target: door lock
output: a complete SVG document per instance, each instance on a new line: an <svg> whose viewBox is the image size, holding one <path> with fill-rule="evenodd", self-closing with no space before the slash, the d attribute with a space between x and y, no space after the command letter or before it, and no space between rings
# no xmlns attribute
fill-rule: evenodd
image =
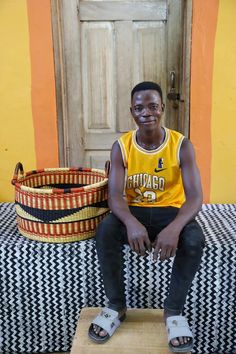
<svg viewBox="0 0 236 354"><path fill-rule="evenodd" d="M170 74L170 91L167 95L167 98L171 101L173 101L173 105L172 103L173 108L177 109L179 107L179 103L178 102L180 99L180 94L176 92L175 82L176 76L175 71L171 71Z"/></svg>

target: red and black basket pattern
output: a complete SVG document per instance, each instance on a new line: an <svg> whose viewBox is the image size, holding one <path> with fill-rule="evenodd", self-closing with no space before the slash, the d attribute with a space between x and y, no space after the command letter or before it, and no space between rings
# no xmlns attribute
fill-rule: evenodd
<svg viewBox="0 0 236 354"><path fill-rule="evenodd" d="M102 170L86 168L50 168L30 171L24 174L22 163L17 163L12 183L15 187L15 197L18 227L21 234L31 239L46 242L70 242L84 240L94 236L97 225L109 211L107 202L108 194L108 182L107 173Z"/></svg>

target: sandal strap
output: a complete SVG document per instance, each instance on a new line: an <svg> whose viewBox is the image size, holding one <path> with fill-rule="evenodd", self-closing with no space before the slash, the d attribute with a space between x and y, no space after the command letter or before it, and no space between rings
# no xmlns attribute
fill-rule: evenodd
<svg viewBox="0 0 236 354"><path fill-rule="evenodd" d="M104 307L99 314L91 323L97 325L106 331L109 335L110 336L112 336L116 329L120 326L119 314L117 311Z"/></svg>
<svg viewBox="0 0 236 354"><path fill-rule="evenodd" d="M186 337L193 338L193 335L189 327L187 319L183 316L171 316L167 318L166 323L168 334L168 341L169 343L172 339L180 337Z"/></svg>

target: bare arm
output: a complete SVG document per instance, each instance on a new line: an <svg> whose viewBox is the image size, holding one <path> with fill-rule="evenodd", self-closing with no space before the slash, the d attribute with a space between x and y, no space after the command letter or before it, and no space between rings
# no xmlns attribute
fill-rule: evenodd
<svg viewBox="0 0 236 354"><path fill-rule="evenodd" d="M111 167L109 176L108 189L108 200L109 206L111 210L124 224L126 226L128 239L130 246L134 251L141 255L145 255L146 249L151 249L151 245L148 236L146 228L132 215L129 209L128 205L126 201L123 197L123 193L125 180L125 168L123 162L122 156L118 142L114 142L111 153Z"/></svg>
<svg viewBox="0 0 236 354"><path fill-rule="evenodd" d="M185 202L180 209L176 217L158 236L156 243L154 258L156 259L160 251L160 259L163 260L175 255L180 233L180 232L188 222L196 216L202 205L202 190L200 176L198 168L196 162L194 149L191 143L188 139L184 139L180 151L180 159L182 179L186 198Z"/></svg>
<svg viewBox="0 0 236 354"><path fill-rule="evenodd" d="M121 151L117 140L113 145L111 153L111 166L109 174L108 189L108 202L109 206L112 211L126 226L133 217L128 207L127 203L123 197L123 193L125 180L125 170L122 157Z"/></svg>
<svg viewBox="0 0 236 354"><path fill-rule="evenodd" d="M178 214L176 218L173 223L180 233L182 229L191 219L195 217L201 208L203 199L201 182L199 170L196 163L195 154L194 149L192 144L189 140L185 139L182 144L180 152L180 159L182 178L185 194L186 200L180 209Z"/></svg>

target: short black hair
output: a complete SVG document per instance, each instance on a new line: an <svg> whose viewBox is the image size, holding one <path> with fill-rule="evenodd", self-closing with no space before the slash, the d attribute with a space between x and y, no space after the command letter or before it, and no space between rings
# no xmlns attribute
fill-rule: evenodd
<svg viewBox="0 0 236 354"><path fill-rule="evenodd" d="M136 92L147 90L154 90L158 92L160 96L162 102L163 100L162 90L160 86L160 85L154 82L149 81L145 81L140 83L135 86L134 87L131 92L131 102L133 98L133 97Z"/></svg>

